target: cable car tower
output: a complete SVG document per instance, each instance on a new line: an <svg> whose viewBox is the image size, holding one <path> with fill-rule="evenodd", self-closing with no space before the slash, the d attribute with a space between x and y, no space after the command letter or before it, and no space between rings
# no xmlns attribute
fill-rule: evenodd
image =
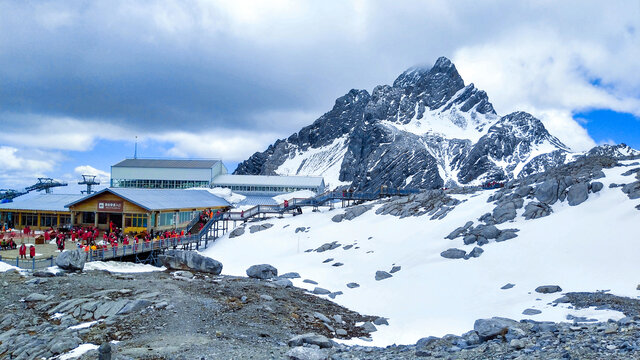
<svg viewBox="0 0 640 360"><path fill-rule="evenodd" d="M51 188L56 187L69 185L65 182L61 182L50 178L38 178L38 183L25 188L26 192L35 191L40 191L44 190L46 194L51 194Z"/></svg>
<svg viewBox="0 0 640 360"><path fill-rule="evenodd" d="M99 185L100 183L99 181L95 180L96 176L97 175L82 175L83 179L84 180L77 183L80 185L86 185L87 189L82 191L81 192L88 195L93 193L96 192L92 190L92 186L95 185Z"/></svg>

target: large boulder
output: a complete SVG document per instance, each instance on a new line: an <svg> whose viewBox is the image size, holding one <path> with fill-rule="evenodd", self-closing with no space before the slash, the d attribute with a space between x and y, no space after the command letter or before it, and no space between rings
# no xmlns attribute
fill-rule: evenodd
<svg viewBox="0 0 640 360"><path fill-rule="evenodd" d="M640 181L637 181L632 183L624 185L621 190L632 200L640 198Z"/></svg>
<svg viewBox="0 0 640 360"><path fill-rule="evenodd" d="M478 335L481 341L486 341L494 338L499 335L505 335L510 329L518 327L518 322L510 319L502 318L498 317L494 317L490 319L479 319L475 321L474 325L474 329Z"/></svg>
<svg viewBox="0 0 640 360"><path fill-rule="evenodd" d="M460 227L456 229L447 236L446 238L452 240L462 235L473 225L473 221L468 221L465 225Z"/></svg>
<svg viewBox="0 0 640 360"><path fill-rule="evenodd" d="M321 348L331 348L333 345L329 339L324 336L312 333L305 333L307 334L298 335L292 338L288 342L288 347L295 347L302 346L305 344L312 345L316 345Z"/></svg>
<svg viewBox="0 0 640 360"><path fill-rule="evenodd" d="M243 227L238 227L229 233L229 238L234 238L243 235L245 232L245 228Z"/></svg>
<svg viewBox="0 0 640 360"><path fill-rule="evenodd" d="M599 182L593 182L589 184L589 188L592 193L596 193L602 190L604 186L603 183Z"/></svg>
<svg viewBox="0 0 640 360"><path fill-rule="evenodd" d="M85 263L87 259L87 255L84 251L80 250L68 250L64 251L57 256L55 260L55 264L60 268L67 271L82 271L84 267Z"/></svg>
<svg viewBox="0 0 640 360"><path fill-rule="evenodd" d="M486 225L488 226L478 227L477 229L479 233L478 235L481 236L485 237L487 239L493 239L497 238L500 234L500 231L496 226L492 225Z"/></svg>
<svg viewBox="0 0 640 360"><path fill-rule="evenodd" d="M545 181L541 184L536 187L535 192L535 197L539 202L551 205L555 203L558 199L558 195L559 185L558 181L554 179L550 179Z"/></svg>
<svg viewBox="0 0 640 360"><path fill-rule="evenodd" d="M568 202L570 206L576 206L587 200L588 196L588 192L589 188L587 183L579 183L571 186L568 191L567 198Z"/></svg>
<svg viewBox="0 0 640 360"><path fill-rule="evenodd" d="M266 224L253 225L249 227L250 233L253 233L265 230L270 228L274 225L270 223L264 223Z"/></svg>
<svg viewBox="0 0 640 360"><path fill-rule="evenodd" d="M509 201L499 204L493 211L493 217L496 224L500 224L505 222L511 220L515 219L516 215L516 205L513 201Z"/></svg>
<svg viewBox="0 0 640 360"><path fill-rule="evenodd" d="M287 359L292 360L326 360L328 357L328 350L324 349L320 349L309 347L298 346L291 349L286 353Z"/></svg>
<svg viewBox="0 0 640 360"><path fill-rule="evenodd" d="M450 249L443 251L440 255L445 258L452 259L460 259L465 257L466 253L466 251L460 249L454 248L450 248Z"/></svg>
<svg viewBox="0 0 640 360"><path fill-rule="evenodd" d="M545 286L540 286L535 289L536 292L541 293L553 293L560 292L563 290L557 285L543 285Z"/></svg>
<svg viewBox="0 0 640 360"><path fill-rule="evenodd" d="M277 277L278 272L276 268L271 265L267 264L261 264L257 265L250 266L246 271L247 277L265 280Z"/></svg>
<svg viewBox="0 0 640 360"><path fill-rule="evenodd" d="M159 256L159 259L166 268L176 270L186 270L200 272L210 273L218 276L221 272L223 267L219 261L203 256L198 253L193 251L173 250L169 250L164 254Z"/></svg>
<svg viewBox="0 0 640 360"><path fill-rule="evenodd" d="M534 202L532 201L525 206L525 210L523 216L526 220L533 219L544 217L550 215L553 211L550 205L540 202Z"/></svg>

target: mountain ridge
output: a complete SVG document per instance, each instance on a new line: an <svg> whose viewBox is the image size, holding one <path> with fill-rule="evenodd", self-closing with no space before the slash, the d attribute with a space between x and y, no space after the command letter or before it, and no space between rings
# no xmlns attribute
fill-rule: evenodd
<svg viewBox="0 0 640 360"><path fill-rule="evenodd" d="M411 67L399 75L391 85L378 85L371 91L353 89L336 99L333 108L309 125L285 139L279 139L262 152L257 152L239 164L233 174L274 175L311 175L324 176L329 188L348 186L363 190L372 190L384 185L393 187L431 189L514 179L521 174L528 175L565 162L571 150L556 137L549 133L541 121L527 112L517 111L501 117L497 114L485 91L476 88L472 82L466 85L452 61L440 56L432 67ZM604 149L600 152L615 151Z"/></svg>

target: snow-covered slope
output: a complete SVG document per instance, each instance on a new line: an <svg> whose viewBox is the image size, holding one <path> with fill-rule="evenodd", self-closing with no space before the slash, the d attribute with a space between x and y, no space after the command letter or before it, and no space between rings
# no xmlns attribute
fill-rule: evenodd
<svg viewBox="0 0 640 360"><path fill-rule="evenodd" d="M496 225L500 229L515 228L520 230L517 237L503 242L490 241L482 246L483 252L480 257L466 260L443 258L440 253L452 247L470 252L477 244L464 245L460 237L450 240L445 238L456 228L492 212L496 206L490 197L498 191L486 191L451 196L460 201L444 218L431 220L430 215L400 217L375 214L380 205L351 220L331 221L335 215L343 213L342 209L267 220L274 226L266 230L233 238L223 237L203 252L224 264L223 273L244 276L246 268L255 264L268 263L277 267L280 273L298 272L303 278L293 280L295 286L312 289L316 286L301 281L305 279L317 280L319 287L344 294L334 297L337 303L360 312L389 318L389 326L382 325L372 334L373 344L412 343L422 337L431 335L460 334L473 327L474 319L496 316L524 319L563 321L569 314L602 320L623 317L622 313L591 309L577 311L564 304L551 304L560 294L540 294L533 290L542 285L559 285L563 292L609 290L616 295L636 297L639 271L637 257L640 247L637 237L637 225L640 221L640 199L632 200L617 187L609 188L609 184L623 184L637 181L633 175L621 175L637 165L602 169L605 177L596 180L604 185L601 190L590 192L587 200L577 206L569 206L567 201L550 200L551 215L526 221L520 207L514 220ZM376 270L389 271L395 266L402 266L391 278L375 281ZM310 251L335 241L342 246L325 252ZM531 191L523 199L534 204L540 195ZM528 308L542 310L542 314L527 316L521 313ZM577 171L574 184L584 182L584 172ZM535 178L527 183L542 189L543 185L531 183L546 180ZM597 169L590 174L592 181L599 176ZM360 284L357 288L346 287L351 281ZM508 283L516 284L512 289L501 290ZM627 166L633 161L623 161ZM528 189L525 181L522 189Z"/></svg>

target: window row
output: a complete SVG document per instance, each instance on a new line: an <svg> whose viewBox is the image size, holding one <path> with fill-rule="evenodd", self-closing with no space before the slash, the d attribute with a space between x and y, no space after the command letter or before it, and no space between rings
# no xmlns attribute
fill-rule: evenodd
<svg viewBox="0 0 640 360"><path fill-rule="evenodd" d="M197 187L209 187L209 181L179 180L152 180L130 179L111 179L111 187L130 188L138 188L161 189L181 189Z"/></svg>
<svg viewBox="0 0 640 360"><path fill-rule="evenodd" d="M220 185L220 187L232 189L230 190L235 191L268 192L278 193L282 193L303 190L317 191L317 187L310 187L302 186L298 187L284 186L261 186L239 185Z"/></svg>

